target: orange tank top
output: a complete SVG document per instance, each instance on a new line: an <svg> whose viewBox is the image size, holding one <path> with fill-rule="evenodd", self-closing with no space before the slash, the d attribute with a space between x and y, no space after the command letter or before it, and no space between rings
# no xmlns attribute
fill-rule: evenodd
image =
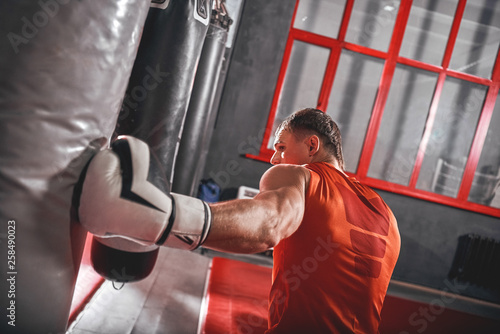
<svg viewBox="0 0 500 334"><path fill-rule="evenodd" d="M273 282L270 294L269 317L269 329L266 333L377 333L380 320L380 315L389 282L399 254L400 246L400 237L395 217L379 195L353 178L349 178L327 163L316 163L305 166L311 171L311 177L305 200L305 211L303 221L295 233L280 242L274 249Z"/></svg>

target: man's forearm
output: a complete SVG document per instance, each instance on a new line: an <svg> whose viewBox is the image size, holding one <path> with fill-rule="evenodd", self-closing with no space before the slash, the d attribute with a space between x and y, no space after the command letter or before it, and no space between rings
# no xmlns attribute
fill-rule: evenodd
<svg viewBox="0 0 500 334"><path fill-rule="evenodd" d="M241 199L211 205L212 215L213 219L211 229L203 246L212 249L220 251L236 253L255 253L264 251L274 246L279 240L279 234L275 227L278 225L277 219L277 215L271 203L265 201L252 199Z"/></svg>

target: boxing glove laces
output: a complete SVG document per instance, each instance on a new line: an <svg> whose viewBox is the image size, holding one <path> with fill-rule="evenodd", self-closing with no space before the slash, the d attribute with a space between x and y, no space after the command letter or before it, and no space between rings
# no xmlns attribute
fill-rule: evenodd
<svg viewBox="0 0 500 334"><path fill-rule="evenodd" d="M194 250L204 242L210 229L212 218L210 208L206 202L196 198L170 192L170 185L157 158L145 142L131 136L121 136L111 144L111 148L100 151L90 161L83 181L78 212L80 222L89 232L102 239L117 237L124 238L144 246L152 246L156 245L188 250Z"/></svg>

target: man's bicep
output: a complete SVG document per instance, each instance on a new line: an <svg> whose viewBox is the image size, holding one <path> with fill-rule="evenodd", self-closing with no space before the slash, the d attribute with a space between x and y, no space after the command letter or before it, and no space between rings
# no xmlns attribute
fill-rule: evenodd
<svg viewBox="0 0 500 334"><path fill-rule="evenodd" d="M291 235L300 225L304 210L304 186L301 186L302 178L300 168L284 168L276 166L265 173L261 179L260 192L252 199L242 199L210 204L213 218L212 226L204 245L209 248L217 250L241 253L253 253L263 251L278 244L282 239Z"/></svg>
<svg viewBox="0 0 500 334"><path fill-rule="evenodd" d="M301 166L275 166L266 172L261 179L260 189L261 191L254 199L258 201L264 201L272 205L272 211L274 215L279 215L279 224L278 228L283 236L287 237L297 229L302 219L305 207L305 192L307 185L307 176Z"/></svg>

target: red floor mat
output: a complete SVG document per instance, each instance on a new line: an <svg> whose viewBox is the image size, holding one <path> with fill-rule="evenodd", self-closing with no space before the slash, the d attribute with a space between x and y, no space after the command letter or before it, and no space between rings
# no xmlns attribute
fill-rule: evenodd
<svg viewBox="0 0 500 334"><path fill-rule="evenodd" d="M267 300L271 284L271 268L223 258L214 257L210 274L206 298L208 299L207 313L202 332L208 334L232 333L251 334L263 333L267 328Z"/></svg>
<svg viewBox="0 0 500 334"><path fill-rule="evenodd" d="M88 301L102 284L104 280L100 275L96 273L92 266L90 256L90 252L92 239L92 235L88 232L82 258L73 296L68 324L69 326L75 320L78 315L83 309Z"/></svg>
<svg viewBox="0 0 500 334"><path fill-rule="evenodd" d="M214 257L207 290L207 305L205 322L202 327L202 333L210 334L231 333L254 334L263 333L267 327L267 299L271 284L271 268L259 266L238 261ZM381 315L382 319L380 330L380 334L407 334L414 333L437 334L500 334L500 322L445 308L444 306L449 299L436 299L427 304L387 295Z"/></svg>

